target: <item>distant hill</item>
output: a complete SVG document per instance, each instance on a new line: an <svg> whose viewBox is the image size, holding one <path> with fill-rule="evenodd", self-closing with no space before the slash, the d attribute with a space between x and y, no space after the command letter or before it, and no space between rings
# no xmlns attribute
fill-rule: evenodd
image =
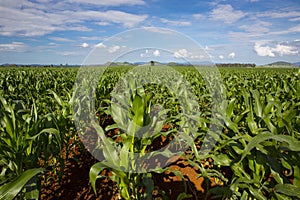
<svg viewBox="0 0 300 200"><path fill-rule="evenodd" d="M293 63L294 65L300 67L300 62L295 62L297 63Z"/></svg>
<svg viewBox="0 0 300 200"><path fill-rule="evenodd" d="M296 65L295 64L283 61L279 61L277 62L271 63L265 66L274 67L296 67Z"/></svg>

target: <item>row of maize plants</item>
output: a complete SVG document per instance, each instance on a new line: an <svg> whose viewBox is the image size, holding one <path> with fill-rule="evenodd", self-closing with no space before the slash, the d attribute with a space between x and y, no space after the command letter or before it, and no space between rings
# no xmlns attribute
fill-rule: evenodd
<svg viewBox="0 0 300 200"><path fill-rule="evenodd" d="M87 128L97 134L98 139L94 153L102 159L92 167L90 173L90 182L96 193L96 180L104 177L99 175L103 169L110 169L113 175L109 177L117 183L120 199L152 199L152 192L156 187L152 177L154 173L163 173L169 169L167 165L146 166L148 160L161 157L163 162L172 157L180 156L196 169L199 177L204 177L206 184L205 195L207 199L294 199L300 196L300 171L299 167L300 135L300 72L295 69L244 69L232 68L220 69L224 87L219 89L226 95L215 102L203 76L191 67L177 67L167 70L160 66L146 68L140 72L128 67L110 67L103 74L95 88L90 88L90 78L97 75L96 73L81 77L79 81L75 81L78 69L46 68L16 68L0 69L1 122L0 131L0 196L8 200L16 197L30 199L38 197L40 177L48 166L64 165L61 152L71 138L78 142L77 134L83 137ZM164 136L171 141L169 145L157 147L153 146L154 140ZM201 149L208 133L211 137L213 146L204 154ZM177 199L197 198L185 191ZM87 105L85 94L95 101L93 105ZM108 125L103 122L112 118L112 123ZM39 160L44 160L45 166L38 165ZM173 172L184 180L178 170ZM219 184L211 186L212 179ZM112 132L116 133L111 137L105 136ZM215 113L211 111L214 106L218 109ZM74 119L79 124L75 130ZM161 147L162 151L154 151Z"/></svg>
<svg viewBox="0 0 300 200"><path fill-rule="evenodd" d="M42 69L16 68L0 69L0 78L1 82L0 93L0 168L1 172L0 177L0 199L39 199L39 192L41 188L41 179L44 178L43 174L48 170L52 170L61 177L64 167L63 148L66 147L66 157L73 146L67 146L71 138L76 138L72 116L72 105L71 107L72 95L71 90L76 71L72 70ZM57 172L57 166L61 169Z"/></svg>

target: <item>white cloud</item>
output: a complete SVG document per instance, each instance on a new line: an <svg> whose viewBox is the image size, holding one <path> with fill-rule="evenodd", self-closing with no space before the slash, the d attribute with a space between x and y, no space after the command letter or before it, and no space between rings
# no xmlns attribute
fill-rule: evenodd
<svg viewBox="0 0 300 200"><path fill-rule="evenodd" d="M234 10L232 6L228 4L225 5L218 5L217 8L213 9L209 16L210 19L218 21L223 21L224 23L231 24L237 21L247 15L243 12L238 10Z"/></svg>
<svg viewBox="0 0 300 200"><path fill-rule="evenodd" d="M232 58L231 59L235 58L236 54L233 52L231 52L228 56L228 58Z"/></svg>
<svg viewBox="0 0 300 200"><path fill-rule="evenodd" d="M149 53L149 50L147 49L146 48L145 52L140 54L140 57L144 58L148 58L151 57Z"/></svg>
<svg viewBox="0 0 300 200"><path fill-rule="evenodd" d="M185 49L181 49L175 52L174 53L174 57L177 58L187 58L188 56L188 51Z"/></svg>
<svg viewBox="0 0 300 200"><path fill-rule="evenodd" d="M28 50L28 46L25 44L21 42L11 42L13 43L0 44L0 51L4 51L19 52L24 52Z"/></svg>
<svg viewBox="0 0 300 200"><path fill-rule="evenodd" d="M54 8L56 4L43 5L40 3L33 3L25 0L23 1L16 0L17 3L8 3L7 4L0 3L0 35L5 36L13 36L17 35L24 36L40 36L57 31L64 31L68 30L75 31L89 31L93 30L86 26L86 21L92 21L99 25L119 24L127 28L131 28L143 21L149 16L143 15L133 14L121 11L114 10L98 11L83 9L75 10L66 6L64 10L53 9L49 9L52 5ZM60 5L61 8L64 5ZM126 2L129 3L129 0Z"/></svg>
<svg viewBox="0 0 300 200"><path fill-rule="evenodd" d="M240 28L248 32L253 33L265 33L269 31L269 28L268 27L272 25L272 23L263 21L258 21L257 23L249 24L240 26L239 28Z"/></svg>
<svg viewBox="0 0 300 200"><path fill-rule="evenodd" d="M63 52L58 52L59 55L66 56L73 56L78 55L78 53L70 51L61 51Z"/></svg>
<svg viewBox="0 0 300 200"><path fill-rule="evenodd" d="M200 19L204 19L206 17L204 15L200 14L194 14L193 17L198 20Z"/></svg>
<svg viewBox="0 0 300 200"><path fill-rule="evenodd" d="M113 6L130 5L144 5L145 3L144 1L140 0L67 0L67 2L74 3L87 4L91 4L99 6Z"/></svg>
<svg viewBox="0 0 300 200"><path fill-rule="evenodd" d="M110 47L108 51L110 52L108 53L113 53L119 50L121 47L117 45Z"/></svg>
<svg viewBox="0 0 300 200"><path fill-rule="evenodd" d="M183 58L196 60L198 59L202 59L206 57L206 55L203 55L203 52L201 52L198 54L195 52L190 52L186 49L180 49L178 50L173 53L173 57L176 58Z"/></svg>
<svg viewBox="0 0 300 200"><path fill-rule="evenodd" d="M87 20L92 20L96 21L98 20L103 23L104 22L110 22L118 24L122 24L123 26L127 28L131 28L135 26L146 19L149 16L145 15L137 15L124 12L115 10L111 10L103 12L95 11L88 11L77 13L73 13L76 19L77 18L81 18Z"/></svg>
<svg viewBox="0 0 300 200"><path fill-rule="evenodd" d="M291 11L275 12L277 11L273 12L274 11L270 12L266 12L257 14L258 17L263 17L278 18L285 18L300 17L300 12L298 11Z"/></svg>
<svg viewBox="0 0 300 200"><path fill-rule="evenodd" d="M268 35L283 35L292 33L296 33L300 32L300 24L299 24L297 25L296 25L287 29L280 31L269 32Z"/></svg>
<svg viewBox="0 0 300 200"><path fill-rule="evenodd" d="M155 51L146 49L145 52L140 54L140 57L145 58L149 58L153 56L156 57L160 57L161 54L159 50L153 50Z"/></svg>
<svg viewBox="0 0 300 200"><path fill-rule="evenodd" d="M297 51L295 47L285 45L277 44L275 48L272 50L275 52L281 55L281 56L286 55L294 55L299 53L298 50Z"/></svg>
<svg viewBox="0 0 300 200"><path fill-rule="evenodd" d="M174 31L168 29L153 27L143 27L143 29L144 29L151 32L165 34L174 34Z"/></svg>
<svg viewBox="0 0 300 200"><path fill-rule="evenodd" d="M101 26L106 26L111 24L107 22L98 22L100 23L96 23Z"/></svg>
<svg viewBox="0 0 300 200"><path fill-rule="evenodd" d="M153 56L158 57L160 56L160 51L159 50L155 50L153 53Z"/></svg>
<svg viewBox="0 0 300 200"><path fill-rule="evenodd" d="M224 59L224 56L223 55L219 55L220 60L221 59Z"/></svg>
<svg viewBox="0 0 300 200"><path fill-rule="evenodd" d="M80 39L85 40L95 40L102 41L106 39L107 38L97 36L85 37L87 36L83 36L81 37L80 38Z"/></svg>
<svg viewBox="0 0 300 200"><path fill-rule="evenodd" d="M79 45L83 48L85 48L89 47L89 44L85 43L81 43L83 44Z"/></svg>
<svg viewBox="0 0 300 200"><path fill-rule="evenodd" d="M277 55L283 56L286 55L295 55L299 53L299 52L296 47L287 45L288 44L277 44L273 47L269 45L265 42L256 42L254 48L255 52L260 56L265 56L274 57Z"/></svg>
<svg viewBox="0 0 300 200"><path fill-rule="evenodd" d="M191 24L191 22L187 21L180 21L170 20L163 18L162 18L159 20L163 23L172 25L177 26L190 26Z"/></svg>
<svg viewBox="0 0 300 200"><path fill-rule="evenodd" d="M105 46L103 43L99 43L93 46L96 48L106 48L106 44Z"/></svg>
<svg viewBox="0 0 300 200"><path fill-rule="evenodd" d="M59 37L51 37L48 39L50 39L57 42L73 42L75 41L67 38Z"/></svg>
<svg viewBox="0 0 300 200"><path fill-rule="evenodd" d="M82 57L86 56L87 52L85 51L55 51L56 54L67 57L77 57L81 56L79 57L84 56Z"/></svg>
<svg viewBox="0 0 300 200"><path fill-rule="evenodd" d="M257 54L257 55L262 56L276 57L275 56L275 54L273 52L271 47L267 46L261 46L263 45L258 42L256 42L254 48L254 49Z"/></svg>
<svg viewBox="0 0 300 200"><path fill-rule="evenodd" d="M293 22L296 21L300 21L300 17L297 17L295 18L290 19L288 20Z"/></svg>
<svg viewBox="0 0 300 200"><path fill-rule="evenodd" d="M210 51L214 50L214 49L206 45L204 48L205 51Z"/></svg>

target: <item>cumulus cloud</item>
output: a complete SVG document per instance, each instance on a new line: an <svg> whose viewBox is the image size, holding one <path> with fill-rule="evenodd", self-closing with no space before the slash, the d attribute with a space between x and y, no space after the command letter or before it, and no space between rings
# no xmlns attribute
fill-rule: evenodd
<svg viewBox="0 0 300 200"><path fill-rule="evenodd" d="M204 53L202 52L199 54L198 54L195 52L190 52L186 49L180 49L178 50L173 53L173 57L175 58L179 58L194 59L194 60L197 59L201 59L205 58L205 55L201 55Z"/></svg>
<svg viewBox="0 0 300 200"><path fill-rule="evenodd" d="M174 57L177 58L187 58L188 56L188 51L185 49L181 49L175 52L174 53Z"/></svg>
<svg viewBox="0 0 300 200"><path fill-rule="evenodd" d="M224 23L231 24L237 21L247 15L243 12L238 10L234 10L234 9L231 5L227 4L225 5L219 5L214 9L212 11L209 16L210 19L217 21L223 21Z"/></svg>
<svg viewBox="0 0 300 200"><path fill-rule="evenodd" d="M272 25L272 23L263 21L258 21L258 22L251 24L250 24L239 26L239 28L251 33L264 33L269 32L269 28L268 27Z"/></svg>
<svg viewBox="0 0 300 200"><path fill-rule="evenodd" d="M233 52L231 52L228 56L228 58L232 58L231 59L235 58L236 54Z"/></svg>
<svg viewBox="0 0 300 200"><path fill-rule="evenodd" d="M103 11L84 9L86 7L76 11L68 6L64 7L63 2L43 4L38 2L30 2L26 0L20 1L21 0L11 1L4 0L0 2L0 35L5 36L13 36L17 35L24 36L40 36L57 31L91 31L92 29L86 26L86 21L92 21L99 25L118 24L130 29L146 19L149 16L128 13L123 11L111 10ZM119 3L122 1L115 0L114 3ZM127 0L126 3L133 2L132 0ZM92 1L95 2L109 2L107 1ZM83 0L79 0L83 3L88 3ZM65 10L60 10L63 6ZM49 9L50 6L53 9Z"/></svg>
<svg viewBox="0 0 300 200"><path fill-rule="evenodd" d="M159 50L155 50L153 53L153 56L158 57L160 56L160 51Z"/></svg>
<svg viewBox="0 0 300 200"><path fill-rule="evenodd" d="M278 54L282 56L285 55L294 55L299 53L298 50L297 51L295 47L285 45L277 44L275 48L274 47L273 51L278 53Z"/></svg>
<svg viewBox="0 0 300 200"><path fill-rule="evenodd" d="M170 20L163 18L162 18L159 20L163 23L172 25L177 26L190 26L191 24L191 22L187 21L182 21Z"/></svg>
<svg viewBox="0 0 300 200"><path fill-rule="evenodd" d="M57 54L64 56L75 56L79 54L77 52L69 51L60 51L62 52L57 52Z"/></svg>
<svg viewBox="0 0 300 200"><path fill-rule="evenodd" d="M110 22L118 24L122 24L124 27L131 28L135 26L140 23L140 22L145 20L148 16L146 15L137 15L128 13L121 11L114 10L111 10L103 12L95 11L88 11L77 13L73 13L76 19L81 17L82 19L91 20L97 21L98 20L103 23L104 22Z"/></svg>
<svg viewBox="0 0 300 200"><path fill-rule="evenodd" d="M158 50L153 50L155 51L146 49L145 52L140 54L140 57L145 58L149 58L153 56L156 57L160 57L161 56L161 52Z"/></svg>
<svg viewBox="0 0 300 200"><path fill-rule="evenodd" d="M154 27L150 27L152 26L148 27L144 27L142 28L150 32L158 33L165 34L174 34L174 31L168 30L170 29L165 29Z"/></svg>
<svg viewBox="0 0 300 200"><path fill-rule="evenodd" d="M259 43L256 43L254 47L254 49L257 54L257 55L262 56L276 57L275 56L275 55L271 47L267 46L263 46Z"/></svg>
<svg viewBox="0 0 300 200"><path fill-rule="evenodd" d="M150 57L149 54L149 50L145 50L145 53L141 53L140 56L141 57L143 58Z"/></svg>
<svg viewBox="0 0 300 200"><path fill-rule="evenodd" d="M50 39L57 42L73 42L75 41L67 38L59 37L51 37L48 39Z"/></svg>
<svg viewBox="0 0 300 200"><path fill-rule="evenodd" d="M89 44L85 43L81 43L83 44L79 45L83 48L85 48L89 47Z"/></svg>
<svg viewBox="0 0 300 200"><path fill-rule="evenodd" d="M265 56L274 57L277 55L283 56L286 55L295 55L299 53L299 52L295 46L291 46L286 44L277 44L274 46L273 47L269 45L264 42L256 42L254 46L254 49L258 56Z"/></svg>
<svg viewBox="0 0 300 200"><path fill-rule="evenodd" d="M260 17L264 17L277 18L287 18L300 17L300 12L298 11L271 11L273 12L268 11L266 12L260 13L256 16Z"/></svg>
<svg viewBox="0 0 300 200"><path fill-rule="evenodd" d="M198 20L200 19L204 19L206 17L204 15L200 14L194 14L193 17Z"/></svg>
<svg viewBox="0 0 300 200"><path fill-rule="evenodd" d="M25 44L21 42L14 42L10 43L6 43L2 44L0 42L0 51L4 51L19 52L24 52L28 50L28 46Z"/></svg>
<svg viewBox="0 0 300 200"><path fill-rule="evenodd" d="M219 55L220 60L221 59L224 59L224 56L223 55Z"/></svg>
<svg viewBox="0 0 300 200"><path fill-rule="evenodd" d="M290 19L288 20L293 22L296 21L300 21L300 17L297 17L295 18Z"/></svg>
<svg viewBox="0 0 300 200"><path fill-rule="evenodd" d="M110 47L108 51L110 52L108 53L113 53L119 50L121 47L117 45Z"/></svg>
<svg viewBox="0 0 300 200"><path fill-rule="evenodd" d="M144 5L145 3L144 1L140 0L97 0L99 1L91 0L67 0L67 2L74 3L86 4L90 4L100 6L113 6L130 5Z"/></svg>
<svg viewBox="0 0 300 200"><path fill-rule="evenodd" d="M100 21L102 22L96 23L101 26L106 26L111 24L108 22Z"/></svg>
<svg viewBox="0 0 300 200"><path fill-rule="evenodd" d="M106 44L105 46L103 43L99 43L93 46L96 48L106 48Z"/></svg>

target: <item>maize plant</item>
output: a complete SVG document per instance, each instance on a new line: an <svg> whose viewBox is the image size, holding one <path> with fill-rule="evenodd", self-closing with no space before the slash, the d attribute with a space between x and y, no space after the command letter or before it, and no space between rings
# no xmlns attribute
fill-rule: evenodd
<svg viewBox="0 0 300 200"><path fill-rule="evenodd" d="M155 98L155 94L151 91L156 85L149 84L141 87L137 82L137 74L134 74L133 77L126 77L122 79L121 88L116 87L116 93L111 96L115 97L109 102L109 106L106 111L113 119L115 124L106 127L105 131L97 124L92 125L100 137L98 147L103 153L104 160L94 165L90 171L90 180L94 191L96 191L95 184L97 178L105 178L97 175L105 169L110 169L113 174L110 178L116 182L118 186L120 195L125 199L151 199L152 193L154 186L153 180L151 179L152 175L147 167L152 164L156 165L158 164L150 161L154 157L160 155L168 158L173 155L171 151L166 148L162 151L151 153L150 150L154 140L161 136L166 137L170 137L176 130L161 132L165 123L170 123L172 119L164 120L171 109L163 109L159 104L154 104ZM161 173L168 169L167 167L163 168L159 166L150 166L155 168L155 172ZM105 132L116 130L118 133L111 138L106 137ZM180 140L183 136L175 137L172 141ZM126 90L122 90L125 86ZM162 104L167 106L167 103ZM168 146L172 149L173 147Z"/></svg>

